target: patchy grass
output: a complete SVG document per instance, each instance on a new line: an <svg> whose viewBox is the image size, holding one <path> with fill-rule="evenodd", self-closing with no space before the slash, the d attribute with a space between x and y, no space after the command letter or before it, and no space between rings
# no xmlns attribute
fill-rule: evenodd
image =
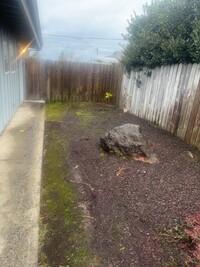
<svg viewBox="0 0 200 267"><path fill-rule="evenodd" d="M119 224L115 223L114 223L112 227L112 236L114 239L119 240L121 238L122 234L121 226Z"/></svg>
<svg viewBox="0 0 200 267"><path fill-rule="evenodd" d="M69 104L67 103L53 102L55 103L50 103L46 105L46 121L56 121L61 120L68 110L69 106Z"/></svg>
<svg viewBox="0 0 200 267"><path fill-rule="evenodd" d="M176 221L171 226L165 227L159 230L158 231L158 235L157 239L161 242L165 251L168 256L169 260L169 264L166 266L173 267L177 267L181 266L188 267L200 267L200 214L197 214L186 217L184 222L180 222Z"/></svg>
<svg viewBox="0 0 200 267"><path fill-rule="evenodd" d="M43 169L42 195L41 212L40 235L39 246L40 250L39 255L39 267L45 267L90 266L89 263L92 258L89 248L89 236L84 229L83 220L83 214L81 208L78 207L78 193L73 184L70 183L70 172L66 160L68 152L68 145L67 141L63 139L59 133L59 127L51 127L51 123L46 123L46 139L44 160ZM66 105L61 105L58 103L47 105L46 111L47 117L47 121L52 120L59 120L66 111Z"/></svg>
<svg viewBox="0 0 200 267"><path fill-rule="evenodd" d="M88 110L78 110L80 111L76 111L76 115L80 118L81 122L82 127L83 126L86 126L91 123L94 117L94 115Z"/></svg>
<svg viewBox="0 0 200 267"><path fill-rule="evenodd" d="M73 103L73 107L72 105L70 109L78 119L79 123L78 124L80 128L84 131L84 133L88 131L88 127L91 126L91 128L94 122L95 124L99 117L104 116L106 110L98 110L100 109L95 110L94 105L93 103ZM91 136L96 137L103 135L105 132L105 130L100 128L101 127L97 128L93 127L92 132L90 129L91 135ZM106 115L108 115L108 111L107 113Z"/></svg>

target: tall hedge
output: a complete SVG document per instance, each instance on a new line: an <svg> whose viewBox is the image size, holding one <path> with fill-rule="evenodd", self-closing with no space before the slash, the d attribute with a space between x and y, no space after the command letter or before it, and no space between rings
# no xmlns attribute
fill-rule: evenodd
<svg viewBox="0 0 200 267"><path fill-rule="evenodd" d="M124 37L128 42L128 44L124 51L122 62L128 70L136 68L144 68L142 67L153 68L163 65L181 63L200 63L200 0L158 0L150 5L145 5L143 15L139 16L135 14L132 16L127 29L127 33Z"/></svg>

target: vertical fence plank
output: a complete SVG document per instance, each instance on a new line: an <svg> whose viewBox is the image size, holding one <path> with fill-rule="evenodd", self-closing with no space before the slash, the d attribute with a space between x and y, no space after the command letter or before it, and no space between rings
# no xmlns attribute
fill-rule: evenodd
<svg viewBox="0 0 200 267"><path fill-rule="evenodd" d="M26 61L26 68L28 84L28 99L43 99L47 101L82 101L105 102L105 93L108 92L112 93L113 97L111 100L114 105L119 99L122 78L123 76L123 69L120 64L115 64L109 65L103 64L57 61L50 61L52 60L45 61L31 58Z"/></svg>
<svg viewBox="0 0 200 267"><path fill-rule="evenodd" d="M123 69L120 64L114 64L110 65L68 62L48 61L41 61L31 58L26 61L27 93L28 99L44 99L47 101L82 101L105 102L105 92L110 92L113 96L112 103L117 105L132 113L155 123L180 137L180 138L197 147L200 148L200 65L196 64L164 66L154 70L149 74L142 72L132 72L129 78L129 74L123 74Z"/></svg>
<svg viewBox="0 0 200 267"><path fill-rule="evenodd" d="M45 93L46 99L44 99L48 102L50 102L51 98L50 82L50 66L49 61L46 61L45 64L45 77L46 91L46 95Z"/></svg>
<svg viewBox="0 0 200 267"><path fill-rule="evenodd" d="M196 64L193 64L191 69L189 78L187 86L185 89L184 94L182 107L181 112L181 116L179 125L178 129L177 134L181 139L184 139L185 138L185 134L187 129L188 117L187 112L188 114L188 104L190 100L190 93L192 92L194 79L195 79L196 71Z"/></svg>
<svg viewBox="0 0 200 267"><path fill-rule="evenodd" d="M198 83L195 94L194 95L193 101L191 103L191 111L189 120L187 129L185 138L188 143L191 139L192 144L195 144L195 140L198 132L198 130L200 127L200 75L198 75L198 81L196 80L197 84ZM195 85L194 89L196 87ZM198 72L199 74L199 71Z"/></svg>
<svg viewBox="0 0 200 267"><path fill-rule="evenodd" d="M130 76L128 74L124 74L121 90L120 99L120 108L125 107L125 110L135 115L153 122L184 140L200 149L200 65L196 64L191 64L185 65L181 64L179 65L165 66L152 70L152 73L147 76L144 71L140 72L133 71ZM141 84L137 83L141 80Z"/></svg>

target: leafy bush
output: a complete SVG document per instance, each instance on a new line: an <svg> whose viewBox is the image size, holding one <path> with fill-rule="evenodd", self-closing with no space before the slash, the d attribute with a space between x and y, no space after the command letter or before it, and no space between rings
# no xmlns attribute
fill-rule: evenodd
<svg viewBox="0 0 200 267"><path fill-rule="evenodd" d="M150 5L146 4L144 7L144 14L140 16L134 14L129 22L127 29L127 33L124 37L128 42L128 44L124 51L122 62L128 70L136 68L144 68L142 67L153 68L163 65L181 63L200 63L200 0L158 0Z"/></svg>

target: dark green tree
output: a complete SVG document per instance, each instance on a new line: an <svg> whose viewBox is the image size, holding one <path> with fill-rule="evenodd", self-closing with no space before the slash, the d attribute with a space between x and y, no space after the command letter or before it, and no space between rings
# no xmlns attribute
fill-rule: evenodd
<svg viewBox="0 0 200 267"><path fill-rule="evenodd" d="M181 63L200 63L200 0L157 0L150 5L146 4L144 7L144 13L140 16L134 14L129 22L127 29L127 34L123 37L129 42L124 51L122 62L128 70L136 68L144 68L142 67L153 68L163 65Z"/></svg>

